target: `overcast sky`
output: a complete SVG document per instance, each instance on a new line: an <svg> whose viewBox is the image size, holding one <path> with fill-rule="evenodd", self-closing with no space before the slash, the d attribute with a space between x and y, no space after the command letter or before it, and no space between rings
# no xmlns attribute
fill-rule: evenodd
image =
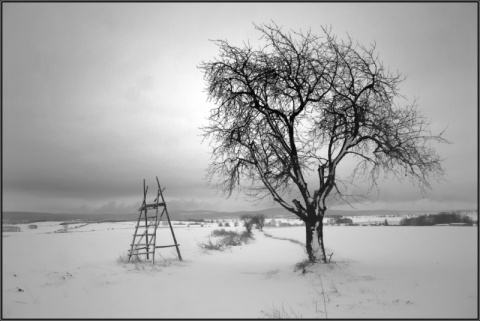
<svg viewBox="0 0 480 321"><path fill-rule="evenodd" d="M218 54L218 48L208 39L228 39L230 43L240 46L247 40L256 45L259 35L252 25L274 21L286 30L310 29L317 34L322 26L330 26L340 38L347 34L362 44L375 43L383 64L408 76L401 89L410 101L417 97L420 110L432 120L432 129L435 134L448 127L445 136L452 144L434 145L445 160L446 182L432 184L433 189L423 195L407 181L388 180L380 183L380 193L375 193L357 209L436 210L477 207L478 156L478 84L477 80L478 56L477 3L358 3L222 3L110 3L3 3L3 99L2 104L3 210L69 213L132 213L142 198L142 180L146 178L153 201L156 175L166 188L165 195L170 209L252 210L272 207L272 203L253 204L245 201L242 193L226 200L209 188L204 178L210 156L208 143L202 143L199 127L206 124L206 118L213 105L207 101L202 73L197 67L200 62L211 60Z"/></svg>

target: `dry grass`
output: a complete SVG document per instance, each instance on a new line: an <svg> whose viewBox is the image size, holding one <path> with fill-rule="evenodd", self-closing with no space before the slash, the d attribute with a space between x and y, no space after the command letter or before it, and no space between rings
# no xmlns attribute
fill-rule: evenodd
<svg viewBox="0 0 480 321"><path fill-rule="evenodd" d="M143 263L144 261L138 255L134 255L129 259L129 255L127 254L122 254L117 258L117 262L118 264L137 263Z"/></svg>
<svg viewBox="0 0 480 321"><path fill-rule="evenodd" d="M253 240L252 234L247 232L243 232L240 234L234 231L227 231L222 229L220 230L213 230L207 242L197 242L198 246L202 249L207 250L211 250L222 251L229 247L234 246L239 246L243 244L246 244ZM215 242L212 241L211 237L217 238Z"/></svg>

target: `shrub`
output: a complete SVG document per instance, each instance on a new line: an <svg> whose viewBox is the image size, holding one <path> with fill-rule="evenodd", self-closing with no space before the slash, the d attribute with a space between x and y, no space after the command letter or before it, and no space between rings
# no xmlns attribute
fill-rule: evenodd
<svg viewBox="0 0 480 321"><path fill-rule="evenodd" d="M219 230L213 230L210 236L220 238L216 242L212 242L211 238L209 236L208 242L198 242L198 246L203 249L210 250L216 250L223 251L226 247L237 246L250 242L253 238L250 233L244 232L240 234L236 232L232 231L227 231L223 229Z"/></svg>
<svg viewBox="0 0 480 321"><path fill-rule="evenodd" d="M201 248L207 250L214 250L223 251L224 249L224 245L220 242L213 243L211 239L209 237L208 242L202 242L204 243L198 242L197 245Z"/></svg>
<svg viewBox="0 0 480 321"><path fill-rule="evenodd" d="M232 231L227 231L224 229L219 229L221 230L216 230L212 231L211 236L216 237L221 237L235 235L239 235L236 232Z"/></svg>
<svg viewBox="0 0 480 321"><path fill-rule="evenodd" d="M310 271L307 270L308 267L313 265L313 264L310 260L306 259L306 260L301 261L295 264L294 267L294 272L298 271L302 271L302 274L305 274Z"/></svg>
<svg viewBox="0 0 480 321"><path fill-rule="evenodd" d="M247 243L254 239L252 235L246 231L245 231L240 234L240 238L241 242L246 243Z"/></svg>
<svg viewBox="0 0 480 321"><path fill-rule="evenodd" d="M226 246L238 246L242 244L240 239L241 238L236 235L227 235L223 237L222 242Z"/></svg>

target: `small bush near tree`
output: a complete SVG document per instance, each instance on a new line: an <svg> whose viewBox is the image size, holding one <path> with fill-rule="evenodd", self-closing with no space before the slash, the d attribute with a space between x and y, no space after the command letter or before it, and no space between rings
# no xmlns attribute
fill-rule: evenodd
<svg viewBox="0 0 480 321"><path fill-rule="evenodd" d="M222 251L228 247L235 246L239 246L243 244L249 243L253 238L250 233L246 232L238 233L234 231L227 231L224 229L219 230L213 230L207 242L198 242L198 246L203 249L210 250L215 250ZM211 236L218 239L214 242L212 242Z"/></svg>
<svg viewBox="0 0 480 321"><path fill-rule="evenodd" d="M211 235L213 237L222 237L232 235L238 234L236 232L232 231L228 231L224 229L223 229L212 230Z"/></svg>

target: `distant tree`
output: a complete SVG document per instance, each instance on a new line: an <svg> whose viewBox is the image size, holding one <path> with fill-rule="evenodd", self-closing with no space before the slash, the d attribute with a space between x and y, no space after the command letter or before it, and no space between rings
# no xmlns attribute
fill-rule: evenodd
<svg viewBox="0 0 480 321"><path fill-rule="evenodd" d="M335 221L336 224L350 224L354 222L351 219L347 218L340 218Z"/></svg>
<svg viewBox="0 0 480 321"><path fill-rule="evenodd" d="M433 136L429 129L429 120L417 110L415 103L405 106L399 105L399 87L404 79L401 74L392 74L380 61L373 45L368 48L349 39L340 42L327 28L320 37L308 32L284 32L278 25L256 26L266 44L256 49L246 42L243 47L233 46L225 40L215 41L221 51L218 58L209 62L202 62L199 67L204 73L209 99L217 105L210 112L208 125L202 128L213 149L207 177L212 184L228 198L236 188L244 191L248 197L259 200L269 197L305 222L306 234L306 248L309 260L327 262L324 246L323 223L329 199L335 198L349 202L353 199L346 192L346 187L357 178L366 178L374 188L381 172L392 174L400 179L408 178L423 190L430 187L429 180L442 178L444 174L439 156L429 142L446 142L441 133ZM348 179L338 177L337 167L346 159L355 160L356 164ZM313 190L307 186L306 179L309 175L318 181ZM290 203L284 198L292 193L300 194L300 200L293 199ZM241 178L247 184L240 184Z"/></svg>
<svg viewBox="0 0 480 321"><path fill-rule="evenodd" d="M261 214L257 214L253 216L253 221L254 223L260 231L262 231L265 224L265 219L266 219L265 215Z"/></svg>
<svg viewBox="0 0 480 321"><path fill-rule="evenodd" d="M405 226L407 226L411 225L411 219L406 217L404 217L400 220L399 225Z"/></svg>
<svg viewBox="0 0 480 321"><path fill-rule="evenodd" d="M218 227L223 227L223 223L221 222L219 222L218 225Z"/></svg>
<svg viewBox="0 0 480 321"><path fill-rule="evenodd" d="M254 222L253 216L249 214L245 214L240 217L240 218L243 222L246 229L248 233L252 233L251 232Z"/></svg>
<svg viewBox="0 0 480 321"><path fill-rule="evenodd" d="M227 222L223 225L226 227L230 227L230 223L228 222Z"/></svg>
<svg viewBox="0 0 480 321"><path fill-rule="evenodd" d="M421 215L416 217L410 218L403 218L399 224L403 226L428 226L440 224L463 223L467 225L473 225L473 221L469 217L461 215L457 213L452 213L442 212L437 214Z"/></svg>
<svg viewBox="0 0 480 321"><path fill-rule="evenodd" d="M388 222L386 218L384 224L386 226L388 226Z"/></svg>

